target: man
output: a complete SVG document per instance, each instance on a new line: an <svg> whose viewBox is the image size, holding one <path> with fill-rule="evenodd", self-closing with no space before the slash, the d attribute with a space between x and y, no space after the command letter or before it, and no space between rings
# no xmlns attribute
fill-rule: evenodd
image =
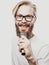
<svg viewBox="0 0 49 65"><path fill-rule="evenodd" d="M34 34L32 31L34 26L34 24L36 20L36 8L35 4L33 4L27 1L21 1L23 2L19 2L15 7L13 10L13 12L15 19L16 35L13 41L11 42L13 43L12 48L12 64L15 65L49 65L49 48L48 44L43 43L39 41L39 40ZM21 34L21 33L25 33L25 35L23 38Z"/></svg>

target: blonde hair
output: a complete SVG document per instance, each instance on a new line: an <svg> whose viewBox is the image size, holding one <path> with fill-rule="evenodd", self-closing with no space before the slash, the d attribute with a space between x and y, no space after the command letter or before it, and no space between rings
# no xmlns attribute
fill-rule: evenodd
<svg viewBox="0 0 49 65"><path fill-rule="evenodd" d="M24 5L30 5L34 10L34 14L36 18L36 5L31 3L32 2L26 1L22 1L18 3L17 4L13 9L12 11L14 15L14 17L16 17L17 12L20 7ZM34 26L35 25L32 25L27 34L27 38L30 39L31 37L30 33L31 33ZM19 36L20 38L20 33L18 28L15 22L16 32L17 36ZM34 37L34 34L33 35Z"/></svg>
<svg viewBox="0 0 49 65"><path fill-rule="evenodd" d="M22 1L18 3L17 4L13 9L12 11L14 15L15 18L16 16L16 14L19 8L23 5L29 5L34 9L34 13L36 16L36 5L31 3L32 2L26 1Z"/></svg>

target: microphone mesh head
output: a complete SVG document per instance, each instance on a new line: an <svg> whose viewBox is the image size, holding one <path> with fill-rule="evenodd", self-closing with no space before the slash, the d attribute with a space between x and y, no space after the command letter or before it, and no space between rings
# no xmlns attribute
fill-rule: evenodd
<svg viewBox="0 0 49 65"><path fill-rule="evenodd" d="M21 38L26 37L26 33L25 32L21 32L20 35L20 37L23 37Z"/></svg>
<svg viewBox="0 0 49 65"><path fill-rule="evenodd" d="M26 38L26 33L25 32L21 32L20 35L21 38ZM23 48L21 51L21 55L25 55L25 52Z"/></svg>

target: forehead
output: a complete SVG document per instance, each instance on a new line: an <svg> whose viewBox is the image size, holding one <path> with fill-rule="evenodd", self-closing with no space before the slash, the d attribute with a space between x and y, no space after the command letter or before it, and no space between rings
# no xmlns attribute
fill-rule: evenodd
<svg viewBox="0 0 49 65"><path fill-rule="evenodd" d="M34 11L34 9L29 5L23 5L22 7L21 5L17 12L17 14L27 15L31 14L29 15L33 15Z"/></svg>

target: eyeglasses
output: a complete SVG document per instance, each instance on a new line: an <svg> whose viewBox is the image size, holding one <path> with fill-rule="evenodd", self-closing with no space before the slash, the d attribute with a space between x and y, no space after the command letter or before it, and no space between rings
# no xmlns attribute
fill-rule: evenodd
<svg viewBox="0 0 49 65"><path fill-rule="evenodd" d="M22 16L24 15L16 15L16 20L18 21L22 21L24 17L26 21L31 22L33 20L34 16L30 15Z"/></svg>

